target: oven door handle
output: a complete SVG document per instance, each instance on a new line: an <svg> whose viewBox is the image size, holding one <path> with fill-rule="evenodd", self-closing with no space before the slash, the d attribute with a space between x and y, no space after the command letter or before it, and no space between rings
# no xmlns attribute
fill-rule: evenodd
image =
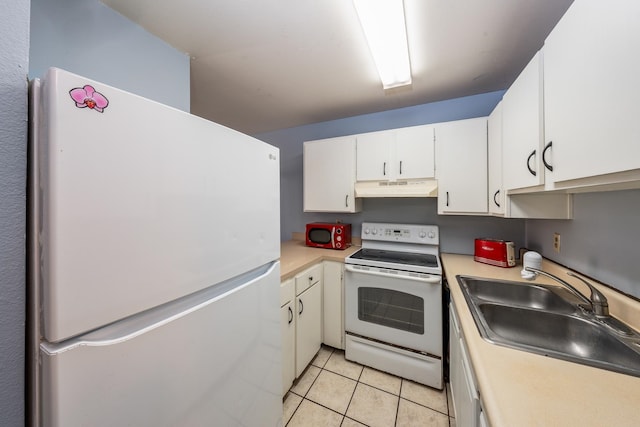
<svg viewBox="0 0 640 427"><path fill-rule="evenodd" d="M355 267L347 264L344 269L350 272L374 275L391 278L399 279L403 279L436 284L441 284L441 276L418 277L405 275L399 275L393 274L372 270L362 270Z"/></svg>

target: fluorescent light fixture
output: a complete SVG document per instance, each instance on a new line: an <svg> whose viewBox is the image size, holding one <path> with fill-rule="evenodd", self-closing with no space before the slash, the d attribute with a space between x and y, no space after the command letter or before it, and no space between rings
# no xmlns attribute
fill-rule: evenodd
<svg viewBox="0 0 640 427"><path fill-rule="evenodd" d="M411 74L406 31L403 0L353 0L362 27L375 63L385 90L400 86L411 84Z"/></svg>

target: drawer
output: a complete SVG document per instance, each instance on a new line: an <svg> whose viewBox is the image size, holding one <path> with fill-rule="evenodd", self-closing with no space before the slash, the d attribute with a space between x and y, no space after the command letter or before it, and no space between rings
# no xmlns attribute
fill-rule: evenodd
<svg viewBox="0 0 640 427"><path fill-rule="evenodd" d="M282 307L294 299L295 295L295 282L293 278L291 278L281 283L280 290L280 303Z"/></svg>
<svg viewBox="0 0 640 427"><path fill-rule="evenodd" d="M318 263L310 268L295 276L295 283L296 295L299 295L311 286L318 282L322 279L322 269L323 271L322 263Z"/></svg>

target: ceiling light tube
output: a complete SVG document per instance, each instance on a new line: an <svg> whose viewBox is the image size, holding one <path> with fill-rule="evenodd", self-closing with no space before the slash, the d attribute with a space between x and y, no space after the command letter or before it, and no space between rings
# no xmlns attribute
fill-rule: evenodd
<svg viewBox="0 0 640 427"><path fill-rule="evenodd" d="M384 90L411 84L411 73L408 49L403 0L353 0L358 16L383 85Z"/></svg>

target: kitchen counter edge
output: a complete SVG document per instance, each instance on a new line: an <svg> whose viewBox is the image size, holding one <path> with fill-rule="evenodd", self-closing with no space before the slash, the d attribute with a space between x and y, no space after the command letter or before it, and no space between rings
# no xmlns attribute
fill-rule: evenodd
<svg viewBox="0 0 640 427"><path fill-rule="evenodd" d="M323 261L329 261L344 262L345 258L360 249L360 246L352 246L344 250L339 250L316 248L306 246L304 241L297 240L281 241L281 255L280 259L281 281L284 281L295 276L295 275L309 267Z"/></svg>

